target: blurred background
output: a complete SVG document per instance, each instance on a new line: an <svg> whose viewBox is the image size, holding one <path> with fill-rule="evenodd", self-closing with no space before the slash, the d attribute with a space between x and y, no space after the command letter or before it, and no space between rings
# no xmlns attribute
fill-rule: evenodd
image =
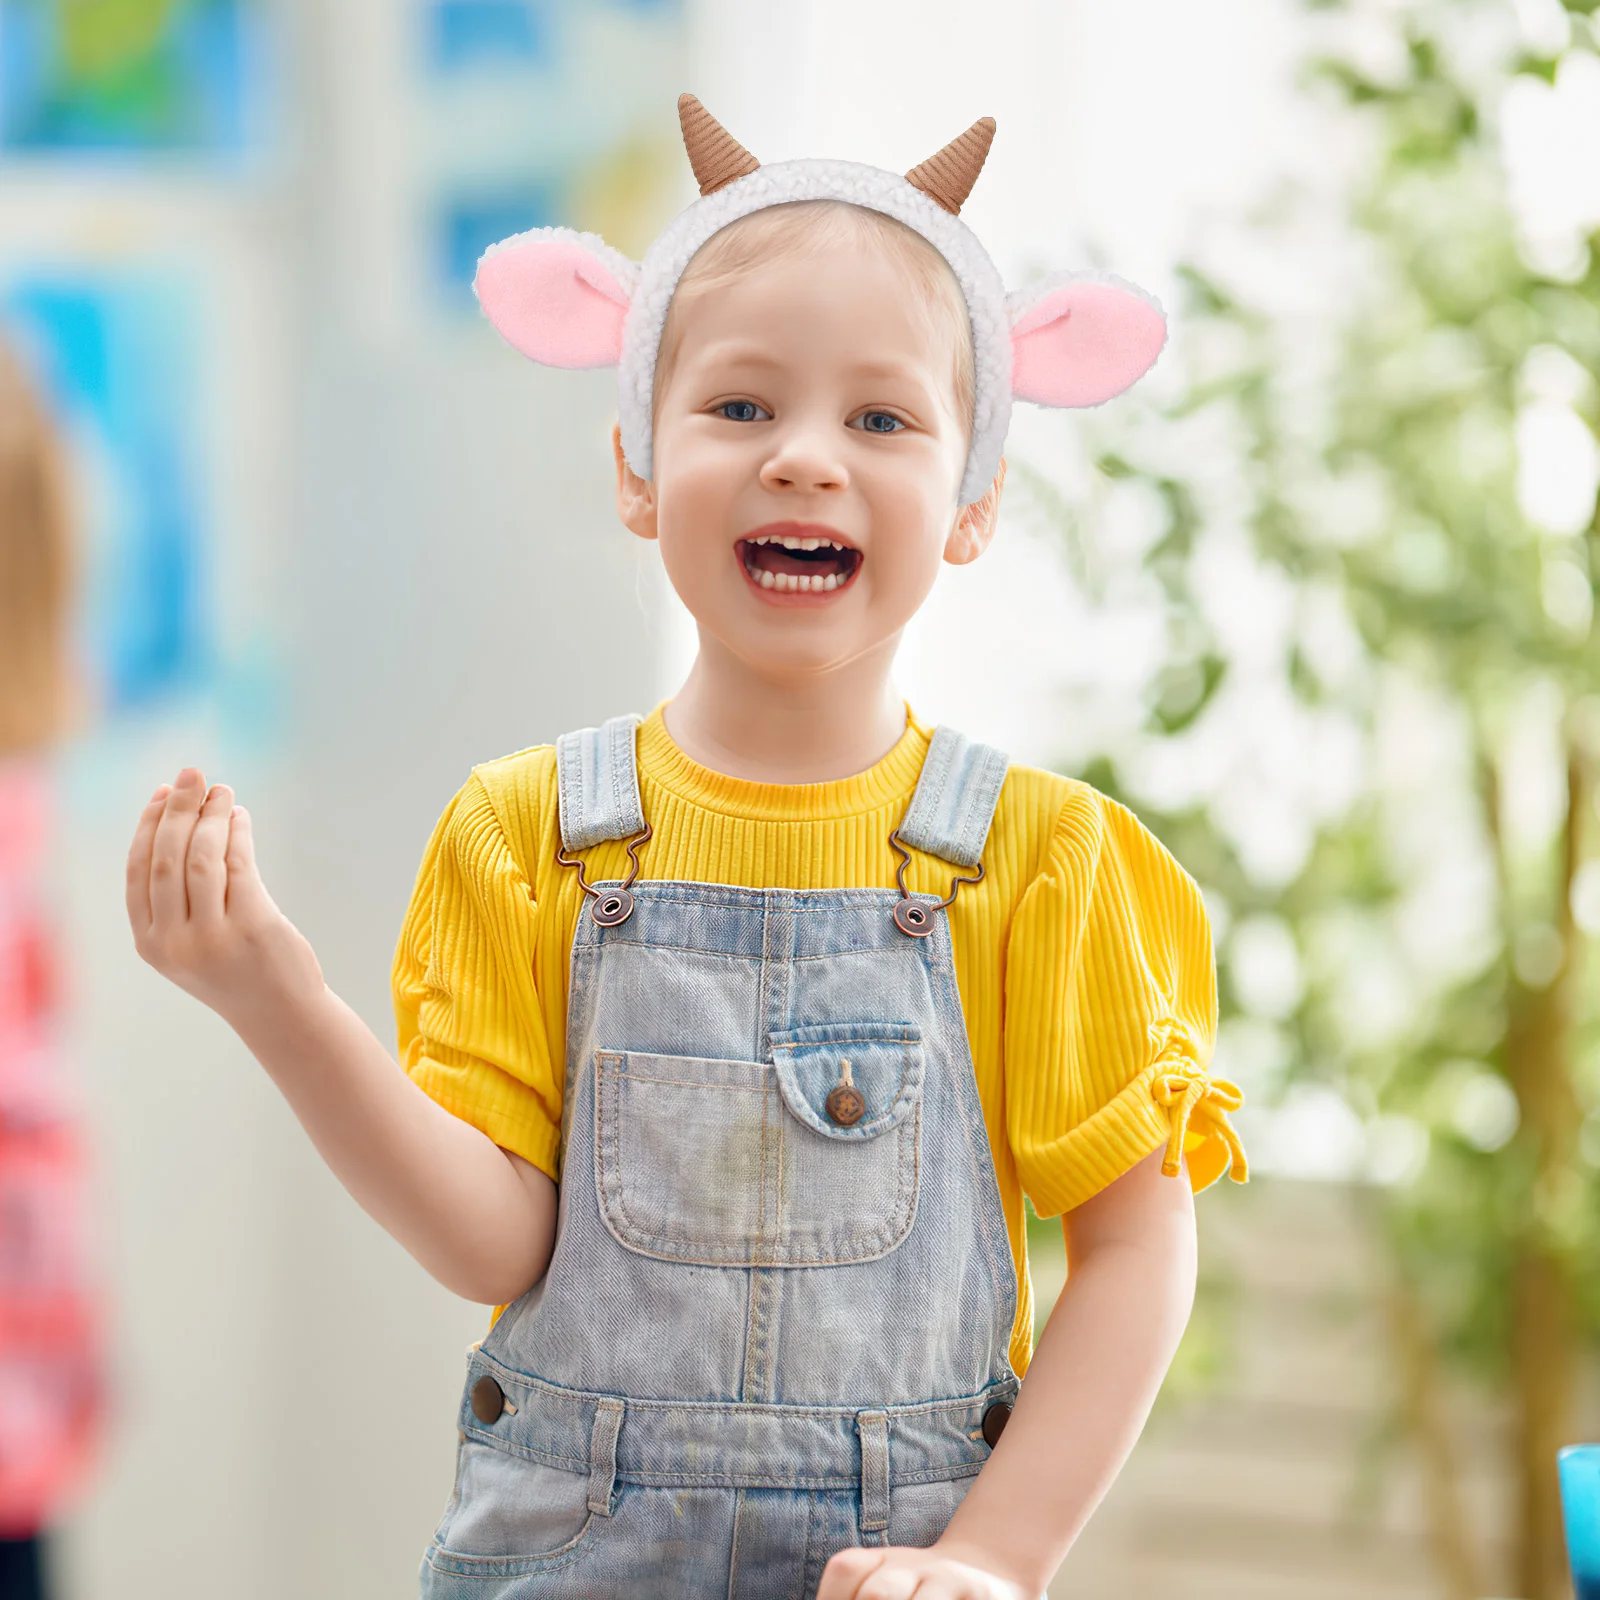
<svg viewBox="0 0 1600 1600"><path fill-rule="evenodd" d="M1223 1020L1216 1065L1251 1097L1239 1120L1258 1180L1202 1200L1204 1282L1194 1323L1145 1441L1056 1587L1082 1600L1565 1597L1554 1450L1600 1431L1593 1356L1600 1324L1600 657L1593 628L1600 465L1600 21L1563 0L986 0L784 0L0 0L0 327L64 448L82 581L73 626L84 708L34 785L55 825L41 892L60 960L50 1042L87 1128L89 1298L106 1376L102 1444L49 1549L61 1600L383 1600L405 1594L450 1486L461 1357L486 1318L433 1284L339 1190L231 1032L136 960L121 903L126 840L151 787L192 762L252 807L266 881L318 949L330 983L389 1038L388 962L428 829L473 764L672 692L693 644L651 552L620 529L611 506L612 377L533 369L494 338L467 291L485 244L541 222L591 228L634 256L692 193L673 104L689 88L758 156L839 155L903 171L986 113L1001 131L966 215L1012 284L1066 266L1116 270L1162 298L1174 335L1150 379L1100 412L1018 414L1002 536L982 562L948 571L903 655L902 685L921 713L1096 784L1136 807L1204 887L1218 942ZM1034 1228L1042 1308L1063 1277L1056 1223ZM598 614L607 646L567 666Z"/></svg>

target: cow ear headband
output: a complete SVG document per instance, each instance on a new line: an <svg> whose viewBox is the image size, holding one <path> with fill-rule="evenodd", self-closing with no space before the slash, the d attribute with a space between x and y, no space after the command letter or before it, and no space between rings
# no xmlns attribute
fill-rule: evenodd
<svg viewBox="0 0 1600 1600"><path fill-rule="evenodd" d="M637 265L593 235L554 226L536 229L493 244L478 263L474 287L481 306L500 334L521 353L542 364L563 368L618 367L620 430L626 460L642 479L652 476L652 397L658 349L670 300L690 259L713 235L736 220L772 206L811 200L838 200L885 214L914 230L937 249L952 269L966 301L976 356L974 426L959 496L962 505L981 499L998 471L1014 398L1055 407L1097 406L1125 390L1152 366L1166 339L1165 317L1153 296L1109 274L1061 273L1008 295L987 252L958 215L983 166L997 125L987 117L904 176L852 161L805 159L762 165L692 97L684 94L678 102L684 140L702 194L661 233Z"/></svg>

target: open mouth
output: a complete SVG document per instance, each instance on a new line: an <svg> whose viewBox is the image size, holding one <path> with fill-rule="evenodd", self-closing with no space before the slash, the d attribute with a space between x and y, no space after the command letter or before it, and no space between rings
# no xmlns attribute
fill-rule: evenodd
<svg viewBox="0 0 1600 1600"><path fill-rule="evenodd" d="M768 591L800 593L830 593L846 586L856 574L864 558L861 551L830 536L815 534L790 534L762 533L738 540L736 550L750 581Z"/></svg>

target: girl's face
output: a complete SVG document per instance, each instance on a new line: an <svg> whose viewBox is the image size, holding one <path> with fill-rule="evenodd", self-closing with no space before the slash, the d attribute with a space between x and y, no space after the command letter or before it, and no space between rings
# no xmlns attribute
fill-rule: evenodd
<svg viewBox="0 0 1600 1600"><path fill-rule="evenodd" d="M896 640L933 585L941 560L973 560L991 536L998 491L962 511L954 503L968 450L967 421L956 413L953 341L914 300L908 272L865 242L851 242L797 259L761 264L729 283L688 296L676 313L681 333L675 362L654 408L654 482L640 480L619 457L618 511L633 532L659 540L666 572L706 640L708 635L763 677L824 674Z"/></svg>

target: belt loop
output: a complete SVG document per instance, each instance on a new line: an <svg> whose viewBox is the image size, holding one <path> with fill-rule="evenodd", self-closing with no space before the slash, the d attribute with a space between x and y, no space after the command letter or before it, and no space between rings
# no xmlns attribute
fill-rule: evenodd
<svg viewBox="0 0 1600 1600"><path fill-rule="evenodd" d="M859 1412L856 1419L861 1448L861 1500L860 1529L864 1537L866 1543L881 1544L889 1523L890 1501L890 1467L887 1414L881 1411Z"/></svg>
<svg viewBox="0 0 1600 1600"><path fill-rule="evenodd" d="M607 1397L598 1402L591 1434L588 1508L593 1514L610 1517L616 1472L617 1443L624 1412L623 1401Z"/></svg>

